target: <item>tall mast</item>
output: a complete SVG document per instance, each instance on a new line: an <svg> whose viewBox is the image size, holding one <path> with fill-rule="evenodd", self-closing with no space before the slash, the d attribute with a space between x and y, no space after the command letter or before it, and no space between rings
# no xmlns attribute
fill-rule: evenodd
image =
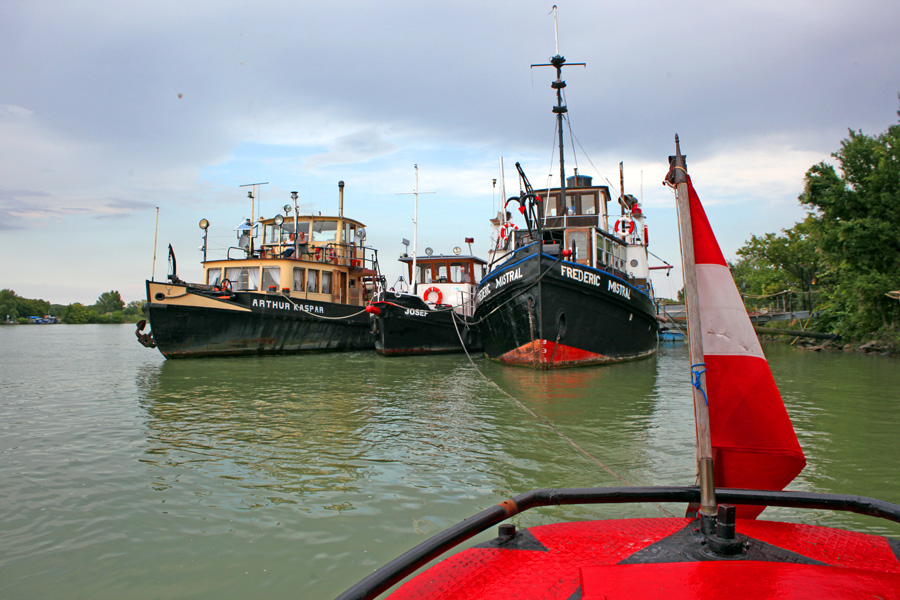
<svg viewBox="0 0 900 600"><path fill-rule="evenodd" d="M560 196L564 209L566 205L566 183L564 161L564 142L563 115L567 112L567 108L563 102L562 92L566 85L562 78L562 69L566 64L566 59L559 54L559 43L557 13L557 8L554 4L553 9L556 40L556 55L550 58L550 64L534 64L530 67L551 66L556 68L557 76L551 87L556 90L557 104L552 109L557 119L557 126L559 137ZM586 66L585 63L568 63L568 66Z"/></svg>
<svg viewBox="0 0 900 600"><path fill-rule="evenodd" d="M676 155L670 158L674 163L674 178L681 243L685 297L688 325L689 350L693 383L692 387L697 441L697 460L701 495L700 510L700 517L715 517L717 510L714 476L714 467L711 442L708 407L705 394L706 384L702 335L691 217L685 158L681 153L679 139L676 134Z"/></svg>
<svg viewBox="0 0 900 600"><path fill-rule="evenodd" d="M414 164L415 174L415 187L413 192L414 198L414 213L413 222L414 226L413 243L412 278L414 280L411 282L414 295L417 289L416 273L417 261L417 223L418 201L418 196L420 193L427 194L432 194L436 192L419 192L418 187L418 166ZM398 195L404 195L408 193L398 193Z"/></svg>

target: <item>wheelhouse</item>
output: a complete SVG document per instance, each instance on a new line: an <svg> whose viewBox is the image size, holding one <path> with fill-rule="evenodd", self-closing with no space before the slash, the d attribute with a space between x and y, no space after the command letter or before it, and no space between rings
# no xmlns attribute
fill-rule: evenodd
<svg viewBox="0 0 900 600"><path fill-rule="evenodd" d="M262 218L252 225L247 221L235 228L237 235L237 244L228 248L225 259L203 261L204 284L215 287L227 287L234 291L257 291L289 295L293 297L363 306L372 295L378 271L376 251L364 245L365 229L361 222L344 217L307 215L288 218L279 215L274 218Z"/></svg>

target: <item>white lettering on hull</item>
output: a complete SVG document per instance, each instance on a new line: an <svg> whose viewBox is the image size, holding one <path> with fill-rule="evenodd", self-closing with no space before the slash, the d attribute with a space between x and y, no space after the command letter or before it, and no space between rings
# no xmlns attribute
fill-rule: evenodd
<svg viewBox="0 0 900 600"><path fill-rule="evenodd" d="M560 274L563 276L587 285L591 285L597 287L602 287L603 283L603 277L601 274L573 268L562 264ZM623 284L610 279L608 281L607 290L630 300L630 288Z"/></svg>
<svg viewBox="0 0 900 600"><path fill-rule="evenodd" d="M290 311L297 311L318 314L324 314L324 307L322 306L295 303L290 301L276 300L253 298L251 306L261 308Z"/></svg>
<svg viewBox="0 0 900 600"><path fill-rule="evenodd" d="M495 290L499 289L511 282L522 278L522 272L521 267L517 267L500 275L495 279L485 284L478 292L476 296L476 303L480 303L483 299Z"/></svg>

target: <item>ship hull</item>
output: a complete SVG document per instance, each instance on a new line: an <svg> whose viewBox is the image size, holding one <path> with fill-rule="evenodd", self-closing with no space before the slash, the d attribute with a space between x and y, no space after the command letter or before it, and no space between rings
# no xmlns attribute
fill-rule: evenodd
<svg viewBox="0 0 900 600"><path fill-rule="evenodd" d="M166 358L239 355L279 354L359 350L373 349L369 318L363 307L350 305L293 298L280 293L242 292L218 293L184 284L167 284L147 281L149 319L155 345Z"/></svg>
<svg viewBox="0 0 900 600"><path fill-rule="evenodd" d="M533 251L511 260L497 268L480 284L476 298L475 321L479 324L486 356L507 364L540 368L554 368L618 362L648 357L656 352L658 324L652 299L640 289L609 273Z"/></svg>
<svg viewBox="0 0 900 600"><path fill-rule="evenodd" d="M430 307L418 297L410 294L397 294L387 293L384 298L372 304L379 309L379 314L373 317L373 329L375 336L375 350L385 356L399 356L455 353L467 351L481 351L482 345L477 331L472 324L472 319L456 313L449 307L435 309Z"/></svg>

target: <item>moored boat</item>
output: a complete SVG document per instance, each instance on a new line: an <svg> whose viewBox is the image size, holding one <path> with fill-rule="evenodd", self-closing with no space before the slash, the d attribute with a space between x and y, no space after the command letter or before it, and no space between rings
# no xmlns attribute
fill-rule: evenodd
<svg viewBox="0 0 900 600"><path fill-rule="evenodd" d="M559 139L560 188L533 190L520 164L516 164L524 192L505 203L517 202L527 227L521 229L511 221L512 213L504 208L493 222L496 242L491 253L490 271L478 287L475 317L481 329L486 356L504 363L539 368L552 368L616 362L647 357L656 352L658 326L653 299L647 248L649 234L639 200L621 190L618 200L620 215L612 225L608 207L611 197L609 187L592 185L592 178L576 173L567 177L564 164L563 116L567 111L561 95L566 83L560 78L567 60L558 54L549 63L556 69L557 77L552 86L557 92L556 116Z"/></svg>
<svg viewBox="0 0 900 600"><path fill-rule="evenodd" d="M438 562L406 582L390 596L397 599L528 598L552 599L717 598L900 598L900 540L836 528L756 519L766 506L851 512L900 522L900 505L860 496L783 491L805 465L805 458L753 328L686 169L676 138L676 152L668 180L677 190L688 315L692 394L695 414L699 486L682 487L554 489L534 490L496 504L415 547L346 591L338 600L374 598L441 554L490 527L500 524L498 537ZM540 505L676 502L688 504L686 517L622 519L556 523L518 530L503 520Z"/></svg>
<svg viewBox="0 0 900 600"><path fill-rule="evenodd" d="M363 223L343 216L343 182L339 182L339 210L337 216L299 215L297 209L297 193L292 193L293 205L284 205L285 214L270 218L248 219L236 228L238 245L228 248L225 258L206 259L206 237L209 223L205 218L199 223L204 235L203 279L201 283L184 282L178 277L174 253L169 246L169 274L166 281L146 281L147 309L152 332L144 333L145 322L138 323L137 336L142 345L158 348L166 358L372 349L369 318L364 306L376 293L381 282L376 250L364 245L366 234Z"/></svg>
<svg viewBox="0 0 900 600"><path fill-rule="evenodd" d="M376 351L386 356L447 353L482 350L482 344L474 320L474 297L477 283L483 278L485 261L473 255L462 255L458 245L450 256L434 255L428 247L424 256L415 257L403 256L399 260L407 265L408 281L413 283L408 291L388 290L380 291L367 309L372 315Z"/></svg>

